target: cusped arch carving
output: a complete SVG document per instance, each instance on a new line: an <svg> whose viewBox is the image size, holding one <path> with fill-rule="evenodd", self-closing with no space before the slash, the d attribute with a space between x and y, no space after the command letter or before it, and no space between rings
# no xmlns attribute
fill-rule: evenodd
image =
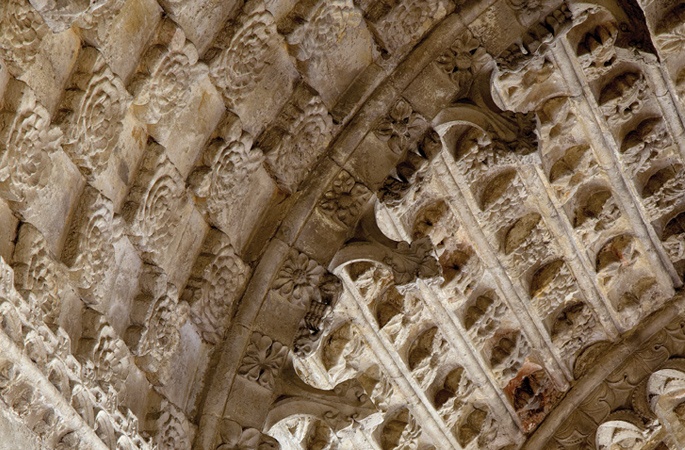
<svg viewBox="0 0 685 450"><path fill-rule="evenodd" d="M483 183L483 186L479 204L481 210L485 211L504 195L518 175L516 169L511 168L502 171L492 177L487 181Z"/></svg>
<svg viewBox="0 0 685 450"><path fill-rule="evenodd" d="M504 237L503 244L503 249L505 254L508 255L521 245L538 226L542 220L542 216L536 212L531 212L516 220L507 231Z"/></svg>
<svg viewBox="0 0 685 450"><path fill-rule="evenodd" d="M607 420L598 426L596 438L596 446L598 450L631 449L638 450L643 448L648 442L650 432L644 425L639 422L639 417L629 421L628 418L631 418L629 414L622 414L611 420Z"/></svg>

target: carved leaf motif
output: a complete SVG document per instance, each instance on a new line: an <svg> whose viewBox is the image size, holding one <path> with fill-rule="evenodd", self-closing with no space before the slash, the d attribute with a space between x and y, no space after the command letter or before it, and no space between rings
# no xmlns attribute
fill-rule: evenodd
<svg viewBox="0 0 685 450"><path fill-rule="evenodd" d="M158 430L153 442L161 449L165 448L183 450L190 450L192 441L192 431L191 426L184 414L174 405L164 398L160 406L161 413L159 417L156 421L156 425Z"/></svg>
<svg viewBox="0 0 685 450"><path fill-rule="evenodd" d="M182 178L168 158L164 153L164 148L152 142L148 147L145 159L137 177L136 182L129 193L129 197L122 213L128 225L128 234L133 242L140 250L146 259L155 260L159 258L174 235L175 230L179 223L179 210L182 210L188 200Z"/></svg>
<svg viewBox="0 0 685 450"><path fill-rule="evenodd" d="M135 354L137 364L146 372L153 383L158 384L165 384L169 376L170 362L171 355L176 351L181 339L179 329L188 316L188 305L184 302L179 302L173 285L169 285L166 292L150 306L148 315L145 321L143 332Z"/></svg>
<svg viewBox="0 0 685 450"><path fill-rule="evenodd" d="M45 20L48 25L54 33L58 33L68 29L74 24L82 28L87 29L91 28L103 20L115 15L121 8L124 4L126 0L107 0L73 1L66 3L51 1L29 0L33 6Z"/></svg>
<svg viewBox="0 0 685 450"><path fill-rule="evenodd" d="M105 275L112 265L114 261L115 252L113 244L115 233L113 223L113 209L112 204L94 189L88 186L84 192L62 254L62 260L69 267L76 278L85 300L90 303L101 301L105 294L102 284L105 279Z"/></svg>
<svg viewBox="0 0 685 450"><path fill-rule="evenodd" d="M669 31L657 35L656 40L662 51L668 54L676 54L682 51L685 46L685 24L681 23L672 27Z"/></svg>
<svg viewBox="0 0 685 450"><path fill-rule="evenodd" d="M404 242L399 242L392 255L385 258L384 262L392 268L396 285L405 285L412 282L417 278L422 278L424 279L433 278L440 275L441 271L439 263L432 254L433 250L432 243L429 236L425 236L410 243Z"/></svg>
<svg viewBox="0 0 685 450"><path fill-rule="evenodd" d="M275 377L280 370L284 363L289 349L279 342L273 340L269 337L261 334L257 332L253 332L251 339L238 370L238 373L247 379L269 389L273 389Z"/></svg>
<svg viewBox="0 0 685 450"><path fill-rule="evenodd" d="M387 141L389 147L395 154L400 154L408 150L413 141L418 135L422 128L422 120L413 110L410 104L401 98L390 110L388 114L379 124L376 130L376 134Z"/></svg>
<svg viewBox="0 0 685 450"><path fill-rule="evenodd" d="M386 44L387 49L392 53L399 52L407 45L414 42L422 36L431 26L436 21L440 20L447 12L447 2L440 0L410 0L399 3L378 25L378 30Z"/></svg>
<svg viewBox="0 0 685 450"><path fill-rule="evenodd" d="M478 40L472 36L471 32L465 32L462 36L455 41L450 48L437 59L438 66L449 75L450 79L457 85L457 88L461 94L466 93L471 85L473 76L480 70L487 61L487 53Z"/></svg>
<svg viewBox="0 0 685 450"><path fill-rule="evenodd" d="M276 440L268 436L261 433L256 429L252 428L244 428L239 424L231 420L223 419L219 428L219 443L215 450L276 450L280 447Z"/></svg>

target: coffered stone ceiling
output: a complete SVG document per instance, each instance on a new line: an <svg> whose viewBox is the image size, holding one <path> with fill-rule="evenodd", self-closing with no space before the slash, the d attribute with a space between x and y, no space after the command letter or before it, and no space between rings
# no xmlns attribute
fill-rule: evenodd
<svg viewBox="0 0 685 450"><path fill-rule="evenodd" d="M685 2L677 0L1 0L0 15L0 449L225 450L684 449L685 438L685 196Z"/></svg>

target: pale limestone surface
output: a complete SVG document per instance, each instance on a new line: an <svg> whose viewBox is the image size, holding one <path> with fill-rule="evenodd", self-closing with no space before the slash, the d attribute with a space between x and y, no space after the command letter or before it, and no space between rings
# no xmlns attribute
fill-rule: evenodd
<svg viewBox="0 0 685 450"><path fill-rule="evenodd" d="M0 11L0 449L225 450L668 449L685 449L685 305L681 293L685 271L685 6L681 0L601 1L545 0L3 0Z"/></svg>

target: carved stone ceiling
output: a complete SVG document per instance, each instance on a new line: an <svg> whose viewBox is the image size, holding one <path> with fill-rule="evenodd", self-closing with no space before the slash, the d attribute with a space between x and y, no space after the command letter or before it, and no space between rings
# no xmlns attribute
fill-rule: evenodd
<svg viewBox="0 0 685 450"><path fill-rule="evenodd" d="M685 449L685 223L685 1L669 0L1 0L0 9L0 449L224 450Z"/></svg>

